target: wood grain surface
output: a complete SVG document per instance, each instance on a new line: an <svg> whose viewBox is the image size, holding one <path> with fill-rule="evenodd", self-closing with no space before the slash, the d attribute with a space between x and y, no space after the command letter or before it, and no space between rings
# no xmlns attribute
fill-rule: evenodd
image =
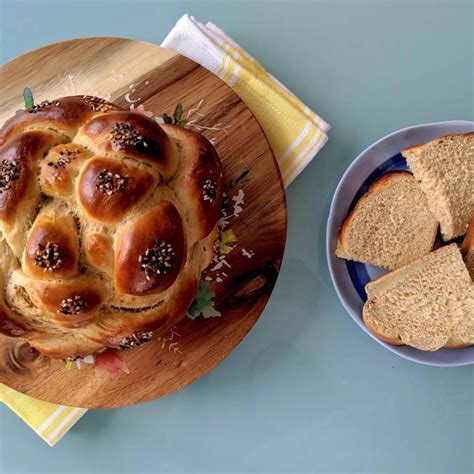
<svg viewBox="0 0 474 474"><path fill-rule="evenodd" d="M118 407L153 399L166 395L187 385L207 373L232 351L254 324L262 312L276 282L284 250L286 234L286 206L284 192L278 168L262 130L245 104L218 78L197 64L173 52L151 44L118 38L90 38L59 43L35 50L12 61L0 68L0 125L17 110L23 108L22 92L25 85L32 89L36 102L68 95L81 94L96 95L108 98L124 108L141 106L159 117L164 112L172 114L177 103L183 103L183 117L188 117L192 128L201 132L213 142L222 160L231 215L234 204L243 201L239 215L231 218L228 226L238 238L234 248L226 257L221 269L211 265L208 275L212 280L211 287L216 293L216 306L222 317L189 319L185 317L168 335L154 339L142 347L120 353L131 371L113 380L105 374L96 378L93 366L82 363L80 370L74 366L66 371L65 361L51 360L37 353L27 343L1 336L0 341L0 381L21 392L46 401L81 407Z"/></svg>

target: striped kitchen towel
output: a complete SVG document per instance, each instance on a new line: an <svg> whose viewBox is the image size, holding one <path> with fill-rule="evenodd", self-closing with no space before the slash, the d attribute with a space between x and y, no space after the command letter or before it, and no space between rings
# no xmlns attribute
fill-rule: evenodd
<svg viewBox="0 0 474 474"><path fill-rule="evenodd" d="M310 109L268 72L250 55L214 24L210 23L204 25L191 16L184 15L163 41L162 46L173 50L195 61L217 75L229 85L246 104L256 117L265 133L280 167L285 186L289 185L315 156L327 141L330 125Z"/></svg>
<svg viewBox="0 0 474 474"><path fill-rule="evenodd" d="M51 446L54 446L68 431L87 411L86 409L57 405L32 398L14 390L4 385L0 384L0 400L16 413L21 418L40 436Z"/></svg>
<svg viewBox="0 0 474 474"><path fill-rule="evenodd" d="M327 141L330 127L324 120L311 110L269 73L235 42L212 23L202 24L189 15L184 15L168 35L162 45L192 59L220 77L239 95L256 117L263 129L279 164L284 184L288 186L314 157ZM62 437L87 410L79 408L56 405L31 398L0 384L0 400L8 406L47 442L52 446Z"/></svg>

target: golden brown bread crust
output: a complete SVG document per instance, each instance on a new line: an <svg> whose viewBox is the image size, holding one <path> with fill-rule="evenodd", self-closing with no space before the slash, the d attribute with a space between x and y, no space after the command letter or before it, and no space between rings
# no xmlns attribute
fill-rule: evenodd
<svg viewBox="0 0 474 474"><path fill-rule="evenodd" d="M110 158L96 157L87 162L83 168L79 178L78 191L78 202L87 216L105 223L120 223L128 212L133 209L152 192L158 179L148 169L141 169L132 162L127 163ZM106 184L110 177L120 187L117 193Z"/></svg>
<svg viewBox="0 0 474 474"><path fill-rule="evenodd" d="M13 337L21 337L49 357L85 356L103 347L116 347L122 339L142 330L167 330L185 315L196 294L202 271L212 260L223 191L223 178L219 159L212 145L199 134L173 126L162 127L140 114L121 110L114 105L97 98L74 96L59 99L19 113L6 122L0 134L0 203L0 332Z"/></svg>
<svg viewBox="0 0 474 474"><path fill-rule="evenodd" d="M399 337L391 338L378 331L373 325L370 320L364 317L363 321L370 333L382 341L395 346L406 345ZM454 340L449 340L443 348L448 349L459 349L471 346L473 344L464 343Z"/></svg>
<svg viewBox="0 0 474 474"><path fill-rule="evenodd" d="M111 273L113 266L113 241L109 235L97 232L93 232L83 235L83 247L85 256L89 264L98 269L108 273Z"/></svg>
<svg viewBox="0 0 474 474"><path fill-rule="evenodd" d="M29 276L44 279L51 279L66 278L74 276L78 272L79 244L73 217L69 215L51 217L41 216L39 215L29 233L26 243L22 267L24 273ZM50 264L53 258L57 262L53 265ZM57 251L52 247L51 243L57 246ZM54 254L50 257L51 252Z"/></svg>
<svg viewBox="0 0 474 474"><path fill-rule="evenodd" d="M456 134L444 135L436 138L433 142L437 142L437 141L445 139L454 137L461 136L472 138L474 138L474 130L473 132L469 132L461 134ZM407 153L411 153L417 150L425 145L427 143L419 143L421 144L416 144L403 150L402 149L402 154L406 152Z"/></svg>
<svg viewBox="0 0 474 474"><path fill-rule="evenodd" d="M151 119L141 114L130 112L112 112L100 115L87 122L79 131L76 138L77 142L89 147L98 155L107 156L111 155L118 159L127 157L136 158L157 168L165 179L171 177L176 171L178 163L173 143L165 132Z"/></svg>
<svg viewBox="0 0 474 474"><path fill-rule="evenodd" d="M52 101L45 101L31 109L27 109L7 120L0 132L0 145L12 137L17 135L23 131L37 128L42 130L47 129L51 129L56 131L65 135L70 139L75 135L80 126L95 115L113 110L120 110L120 108L111 103L99 98L83 96L71 96Z"/></svg>
<svg viewBox="0 0 474 474"><path fill-rule="evenodd" d="M365 313L363 311L363 321L370 333L372 334L379 339L389 344L394 345L405 345L399 337L393 338L391 338L378 331L368 318L365 317Z"/></svg>
<svg viewBox="0 0 474 474"><path fill-rule="evenodd" d="M176 193L181 201L189 203L190 216L193 222L192 229L196 231L196 239L201 239L210 233L218 218L222 207L223 184L223 176L221 164L214 147L201 135L180 127L169 125L162 125L163 130L174 139L180 154L184 154L188 159L179 161L180 165L177 175L169 185ZM207 183L209 187L203 190L203 183Z"/></svg>
<svg viewBox="0 0 474 474"><path fill-rule="evenodd" d="M55 144L63 141L63 138L57 134L48 130L23 132L0 147L0 162L2 169L2 175L9 175L10 179L8 192L4 192L0 193L0 219L4 224L9 224L16 218L22 203L26 200L35 199L36 183L36 171L37 163L44 153L48 149Z"/></svg>
<svg viewBox="0 0 474 474"><path fill-rule="evenodd" d="M44 312L45 316L51 316L59 325L67 328L84 326L86 322L92 320L97 314L101 304L105 299L105 290L101 284L100 280L96 279L92 276L87 275L67 280L59 281L41 281L35 280L30 283L29 294L33 303ZM82 310L78 312L74 310L80 306Z"/></svg>
<svg viewBox="0 0 474 474"><path fill-rule="evenodd" d="M47 195L60 198L68 202L70 201L73 191L74 180L81 166L83 161L94 155L90 151L79 145L71 143L66 143L51 148L46 156L41 160L40 167L40 176L39 180L42 191Z"/></svg>
<svg viewBox="0 0 474 474"><path fill-rule="evenodd" d="M186 251L184 233L180 214L170 202L161 202L139 218L129 223L120 230L116 239L114 273L116 290L123 293L134 295L143 295L160 293L170 287L175 280L181 269ZM162 257L162 266L157 262Z"/></svg>

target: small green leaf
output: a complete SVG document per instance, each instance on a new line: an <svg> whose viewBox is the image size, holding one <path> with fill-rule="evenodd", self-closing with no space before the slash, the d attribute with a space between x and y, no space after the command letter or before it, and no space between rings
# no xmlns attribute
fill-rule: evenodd
<svg viewBox="0 0 474 474"><path fill-rule="evenodd" d="M34 101L32 92L30 88L26 87L25 86L23 93L23 95L25 107L26 108L28 109L33 107L34 105Z"/></svg>
<svg viewBox="0 0 474 474"><path fill-rule="evenodd" d="M188 119L183 119L179 120L179 122L177 122L177 125L184 128L189 121Z"/></svg>
<svg viewBox="0 0 474 474"><path fill-rule="evenodd" d="M219 235L219 241L218 250L220 254L227 254L232 250L232 246L230 246L236 242L237 242L237 238L235 234L232 229L230 229L225 231L221 231Z"/></svg>
<svg viewBox="0 0 474 474"><path fill-rule="evenodd" d="M69 359L67 360L66 361L66 370L70 370L73 366L73 361Z"/></svg>
<svg viewBox="0 0 474 474"><path fill-rule="evenodd" d="M209 290L209 282L202 281L199 285L198 294L188 310L188 315L190 319L194 319L201 315L205 318L214 317L220 316L220 312L216 310L214 306L215 304L213 300L215 296L215 292Z"/></svg>
<svg viewBox="0 0 474 474"><path fill-rule="evenodd" d="M163 113L162 117L164 121L165 124L171 124L173 123L173 119L169 116L168 115L167 113Z"/></svg>
<svg viewBox="0 0 474 474"><path fill-rule="evenodd" d="M176 106L173 117L176 124L180 121L182 116L183 108L181 103L178 103Z"/></svg>

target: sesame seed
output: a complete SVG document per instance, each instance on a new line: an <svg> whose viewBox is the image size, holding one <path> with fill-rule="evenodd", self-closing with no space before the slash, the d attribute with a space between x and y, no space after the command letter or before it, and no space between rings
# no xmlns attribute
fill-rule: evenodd
<svg viewBox="0 0 474 474"><path fill-rule="evenodd" d="M63 299L60 304L60 312L66 315L78 315L86 309L87 303L80 295L74 295L76 296Z"/></svg>
<svg viewBox="0 0 474 474"><path fill-rule="evenodd" d="M111 104L107 103L104 99L92 96L85 95L84 97L83 95L83 100L89 105L90 109L96 112L105 112L111 109L112 108Z"/></svg>
<svg viewBox="0 0 474 474"><path fill-rule="evenodd" d="M60 157L59 158L56 162L48 162L48 166L53 167L56 169L63 168L64 168L70 163L75 160L78 154L79 154L79 150L61 150L59 153Z"/></svg>
<svg viewBox="0 0 474 474"><path fill-rule="evenodd" d="M133 146L142 145L145 147L149 146L144 141L142 136L136 130L133 125L129 124L130 123L117 122L114 126L110 134L113 143L122 148L129 146Z"/></svg>
<svg viewBox="0 0 474 474"><path fill-rule="evenodd" d="M11 189L11 185L12 181L18 180L20 175L20 168L18 162L15 160L10 161L6 160L2 160L0 167L0 195L4 191Z"/></svg>
<svg viewBox="0 0 474 474"><path fill-rule="evenodd" d="M143 345L144 344L150 341L153 335L153 331L138 331L130 336L124 337L119 343L120 350L124 350Z"/></svg>
<svg viewBox="0 0 474 474"><path fill-rule="evenodd" d="M203 200L206 201L212 202L217 196L217 182L209 178L202 180L202 186Z"/></svg>
<svg viewBox="0 0 474 474"><path fill-rule="evenodd" d="M35 105L32 107L28 109L27 109L29 113L36 113L41 111L46 108L50 107L53 104L49 101L47 99L39 104ZM59 102L57 102L56 105L59 105Z"/></svg>
<svg viewBox="0 0 474 474"><path fill-rule="evenodd" d="M113 173L105 169L103 169L97 176L97 181L96 187L108 196L112 196L114 194L118 192L124 192L128 178L118 173Z"/></svg>
<svg viewBox="0 0 474 474"><path fill-rule="evenodd" d="M39 244L37 249L35 253L35 265L40 268L42 268L44 272L52 272L61 268L63 261L60 256L59 248L57 244L51 241L47 241L46 245Z"/></svg>
<svg viewBox="0 0 474 474"><path fill-rule="evenodd" d="M146 280L150 281L152 277L157 275L166 274L169 270L171 268L174 255L174 251L171 245L162 240L156 239L154 247L147 248L144 254L139 256L138 261L140 265L140 270L145 272Z"/></svg>

